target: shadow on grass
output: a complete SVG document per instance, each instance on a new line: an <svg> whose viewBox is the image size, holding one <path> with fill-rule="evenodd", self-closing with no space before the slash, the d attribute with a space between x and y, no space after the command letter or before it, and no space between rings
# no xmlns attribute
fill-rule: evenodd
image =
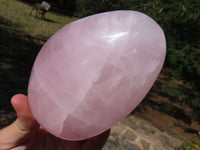
<svg viewBox="0 0 200 150"><path fill-rule="evenodd" d="M177 118L175 119L180 120L189 125L191 125L192 121L197 121L200 125L200 115L199 108L200 107L196 108L191 104L191 99L193 99L198 98L194 90L189 88L185 86L178 84L171 84L170 79L159 76L154 85L148 94L136 110L133 111L133 114L135 111L142 112L144 108L145 111L145 107L148 106L163 113L167 114L172 117ZM163 89L167 89L168 90L163 90ZM168 87L165 86L167 85Z"/></svg>
<svg viewBox="0 0 200 150"><path fill-rule="evenodd" d="M58 23L58 22L51 19L45 18L47 17L43 18L39 16L35 16L35 14L30 15L32 14L28 14L31 16L29 17L34 17L36 19L40 19L47 22L54 23Z"/></svg>
<svg viewBox="0 0 200 150"><path fill-rule="evenodd" d="M36 16L36 10L34 10L31 15L29 12L29 16L32 17L34 17L36 19L40 19L47 22L54 23L58 23L58 22L53 20L46 17L46 14L44 18L42 17L40 16L42 15ZM47 13L48 13L48 12L47 11Z"/></svg>
<svg viewBox="0 0 200 150"><path fill-rule="evenodd" d="M52 23L59 23L55 21L47 18L43 18L42 20Z"/></svg>
<svg viewBox="0 0 200 150"><path fill-rule="evenodd" d="M27 88L29 77L31 71L32 65L36 56L42 45L38 44L39 42L37 41L43 41L46 39L42 37L40 38L36 38L29 35L28 35L22 31L18 30L18 26L14 24L8 20L2 17L0 17L0 111L4 109L7 111L8 110L12 110L11 106L10 105L10 99L14 94L21 93L27 94Z"/></svg>
<svg viewBox="0 0 200 150"><path fill-rule="evenodd" d="M49 11L47 13L50 11L51 12L52 12L59 15L66 15L70 17L74 17L74 15L73 15L75 11L76 7L75 9L75 3L73 1L69 2L71 1L67 1L63 2L66 3L63 7L60 5L63 5L58 2L60 1L51 1L53 2L48 2L51 6ZM43 1L37 0L17 0L23 3L32 7L37 3L41 3Z"/></svg>

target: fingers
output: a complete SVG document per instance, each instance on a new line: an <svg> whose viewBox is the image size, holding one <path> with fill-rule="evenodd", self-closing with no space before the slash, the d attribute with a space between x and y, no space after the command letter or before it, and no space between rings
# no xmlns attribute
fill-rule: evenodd
<svg viewBox="0 0 200 150"><path fill-rule="evenodd" d="M16 111L18 117L16 121L14 122L9 126L1 130L0 131L0 149L2 150L6 149L10 149L26 141L33 134L34 130L38 129L39 127L39 125L34 118L30 110L28 105L28 101L27 96L20 94L13 96L13 99L12 97L11 102L13 106Z"/></svg>
<svg viewBox="0 0 200 150"><path fill-rule="evenodd" d="M80 150L101 150L106 141L107 140L110 133L110 130L108 130L99 135L89 139L84 143L83 144L82 149Z"/></svg>

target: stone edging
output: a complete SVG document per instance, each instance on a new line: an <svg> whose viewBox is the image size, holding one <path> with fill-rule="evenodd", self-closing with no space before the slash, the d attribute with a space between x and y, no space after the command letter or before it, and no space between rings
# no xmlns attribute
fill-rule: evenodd
<svg viewBox="0 0 200 150"><path fill-rule="evenodd" d="M124 150L173 150L181 146L182 145L182 141L170 135L165 132L163 132L158 129L148 121L136 116L132 115L131 115L126 118L111 128L111 135L107 143L109 143L109 140L117 139L115 136L118 136L118 141L119 140L124 141L120 144L125 143L126 147L128 145L127 143L131 144L132 148L130 149L124 148ZM106 147L108 144L104 146ZM106 148L103 149L106 150ZM119 149L114 149L117 150Z"/></svg>

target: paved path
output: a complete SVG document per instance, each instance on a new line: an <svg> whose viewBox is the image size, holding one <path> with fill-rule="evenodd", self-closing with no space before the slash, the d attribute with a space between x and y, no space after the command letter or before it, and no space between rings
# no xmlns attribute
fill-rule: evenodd
<svg viewBox="0 0 200 150"><path fill-rule="evenodd" d="M175 150L175 149L180 147L182 143L181 141L165 132L163 132L158 129L149 122L139 117L133 116L135 115L131 115L126 118L111 128L111 134L106 144L103 149L104 150Z"/></svg>

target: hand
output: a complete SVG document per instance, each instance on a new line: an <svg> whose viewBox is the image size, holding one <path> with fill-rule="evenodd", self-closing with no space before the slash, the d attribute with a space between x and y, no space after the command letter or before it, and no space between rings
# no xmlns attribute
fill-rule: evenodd
<svg viewBox="0 0 200 150"><path fill-rule="evenodd" d="M109 135L109 130L95 137L86 140L80 141L68 141L60 139L54 136L47 132L42 128L40 126L34 118L29 108L27 96L20 94L14 96L11 100L11 102L16 112L18 117L17 120L7 127L1 130L0 131L0 150L100 150L103 146Z"/></svg>

